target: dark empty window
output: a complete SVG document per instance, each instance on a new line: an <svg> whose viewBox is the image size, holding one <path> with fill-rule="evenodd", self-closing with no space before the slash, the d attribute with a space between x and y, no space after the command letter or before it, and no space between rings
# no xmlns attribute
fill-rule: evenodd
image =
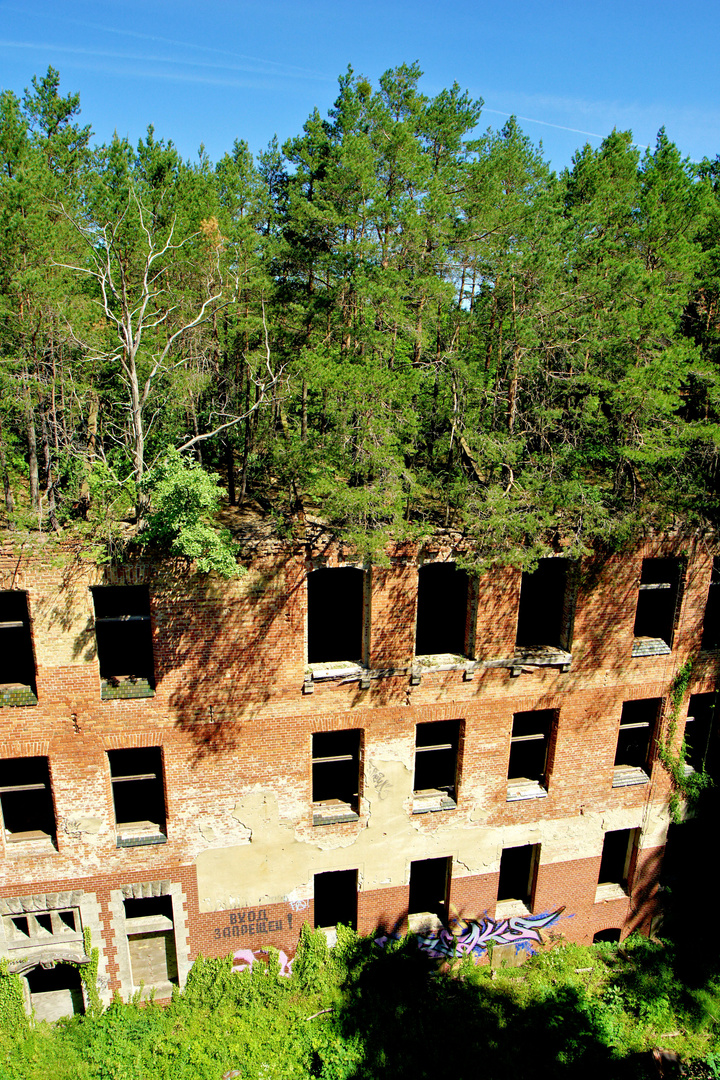
<svg viewBox="0 0 720 1080"><path fill-rule="evenodd" d="M362 570L350 567L317 569L308 575L308 664L344 661L361 664L363 657L363 609L364 575Z"/></svg>
<svg viewBox="0 0 720 1080"><path fill-rule="evenodd" d="M164 842L166 825L162 757L162 750L158 747L108 751L111 776L118 846L134 846Z"/></svg>
<svg viewBox="0 0 720 1080"><path fill-rule="evenodd" d="M341 923L356 929L357 921L357 870L346 870L314 874L314 927L331 927Z"/></svg>
<svg viewBox="0 0 720 1080"><path fill-rule="evenodd" d="M35 692L35 668L28 610L27 593L19 591L0 591L0 704L20 705L36 703Z"/></svg>
<svg viewBox="0 0 720 1080"><path fill-rule="evenodd" d="M686 765L696 772L709 771L710 760L711 738L717 693L691 694L689 705L684 737L686 748Z"/></svg>
<svg viewBox="0 0 720 1080"><path fill-rule="evenodd" d="M2 916L8 948L13 949L45 944L79 940L82 934L82 926L79 908L72 908L38 912L34 912L23 915L10 915Z"/></svg>
<svg viewBox="0 0 720 1080"><path fill-rule="evenodd" d="M536 710L516 713L513 718L513 722L508 772L508 781L516 781L516 786L522 787L522 782L542 787L546 786L546 775L550 734L555 714L553 710Z"/></svg>
<svg viewBox="0 0 720 1080"><path fill-rule="evenodd" d="M566 607L567 560L562 558L541 559L535 571L522 573L516 643L520 648L549 647L561 649L569 648Z"/></svg>
<svg viewBox="0 0 720 1080"><path fill-rule="evenodd" d="M610 943L617 943L620 941L621 933L621 928L606 928L595 933L593 937L593 944Z"/></svg>
<svg viewBox="0 0 720 1080"><path fill-rule="evenodd" d="M598 885L616 884L626 889L628 884L629 867L636 830L626 829L605 832L603 848L598 880Z"/></svg>
<svg viewBox="0 0 720 1080"><path fill-rule="evenodd" d="M39 963L25 975L30 993L32 1007L36 1018L53 1021L64 1015L81 1015L85 1012L80 971L75 964L57 963L52 967L44 967Z"/></svg>
<svg viewBox="0 0 720 1080"><path fill-rule="evenodd" d="M634 628L635 643L633 650L633 655L652 655L670 652L672 645L681 573L681 564L678 558L647 558L642 561L641 575Z"/></svg>
<svg viewBox="0 0 720 1080"><path fill-rule="evenodd" d="M448 917L448 897L450 878L450 858L437 858L411 862L409 890L409 914L433 913L447 925Z"/></svg>
<svg viewBox="0 0 720 1080"><path fill-rule="evenodd" d="M661 699L653 698L630 701L623 704L618 736L614 766L615 770L613 786L619 786L645 780L650 769L650 757L653 736L661 704Z"/></svg>
<svg viewBox="0 0 720 1080"><path fill-rule="evenodd" d="M468 577L466 571L456 568L455 563L430 563L420 567L418 581L417 621L415 653L421 655L448 653L458 655L466 655L466 628L468 605Z"/></svg>
<svg viewBox="0 0 720 1080"><path fill-rule="evenodd" d="M518 847L507 848L502 851L497 899L498 902L514 900L523 904L529 909L532 905L532 896L534 885L535 870L538 856L538 850L536 845L525 845Z"/></svg>
<svg viewBox="0 0 720 1080"><path fill-rule="evenodd" d="M148 588L144 586L104 586L92 588L95 614L95 629L101 679L108 683L108 693L103 692L103 697L128 696L143 696L154 683L154 669ZM121 693L112 693L120 687Z"/></svg>
<svg viewBox="0 0 720 1080"><path fill-rule="evenodd" d="M716 556L713 559L713 564L705 611L703 626L702 649L715 649L720 647L720 557Z"/></svg>
<svg viewBox="0 0 720 1080"><path fill-rule="evenodd" d="M438 721L416 725L416 738L413 812L422 812L455 807L456 801L458 750L460 738L460 721Z"/></svg>
<svg viewBox="0 0 720 1080"><path fill-rule="evenodd" d="M48 759L43 757L31 758L7 759L0 761L0 802L6 841L11 842L49 839L55 841L55 816L51 792Z"/></svg>
<svg viewBox="0 0 720 1080"><path fill-rule="evenodd" d="M359 803L361 731L357 730L316 733L312 735L312 778L313 824L323 824L357 819Z"/></svg>

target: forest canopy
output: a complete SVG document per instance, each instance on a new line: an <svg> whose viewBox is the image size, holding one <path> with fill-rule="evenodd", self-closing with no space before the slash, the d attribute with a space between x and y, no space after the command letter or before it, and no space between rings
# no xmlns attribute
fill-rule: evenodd
<svg viewBox="0 0 720 1080"><path fill-rule="evenodd" d="M34 79L22 98L7 90L0 95L0 457L6 526L52 529L134 515L142 525L153 502L152 478L183 468L220 475L230 505L250 502L282 531L310 512L372 557L392 538L417 537L447 526L469 539L479 558L526 562L561 542L575 555L600 542L620 543L644 526L715 526L718 519L720 420L720 160L690 163L661 129L654 147L641 156L629 132L612 131L597 148L585 144L558 176L515 121L481 133L481 105L456 84L431 98L421 91L418 65L401 65L372 84L348 68L326 119L315 109L299 135L254 157L240 138L220 161L186 161L150 127L137 147L122 138L94 147L76 95L62 96L56 70Z"/></svg>

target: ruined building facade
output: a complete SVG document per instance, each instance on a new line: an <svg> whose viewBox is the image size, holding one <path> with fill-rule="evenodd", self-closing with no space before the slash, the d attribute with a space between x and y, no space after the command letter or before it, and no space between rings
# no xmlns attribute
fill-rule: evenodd
<svg viewBox="0 0 720 1080"><path fill-rule="evenodd" d="M254 558L246 575L230 582L207 579L183 566L144 562L102 569L79 550L29 554L6 548L0 585L0 955L26 979L28 1003L47 1016L83 1007L78 969L98 947L100 996L152 989L161 997L183 982L195 957L277 947L292 957L302 922L324 927L350 921L362 932L475 925L496 942L554 933L579 942L651 930L659 912L657 885L669 821L670 781L658 753L672 726L672 686L689 658L694 662L673 737L689 744L686 770L701 769L710 740L720 641L720 559L706 539L667 537L627 553L571 562L560 556L542 560L533 575L506 568L475 577L458 568L452 546L395 549L384 567L362 567L340 546L269 545Z"/></svg>

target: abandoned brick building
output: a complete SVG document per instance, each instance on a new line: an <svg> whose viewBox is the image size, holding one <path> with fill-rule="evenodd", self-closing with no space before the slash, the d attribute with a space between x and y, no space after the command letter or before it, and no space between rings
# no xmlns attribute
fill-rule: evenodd
<svg viewBox="0 0 720 1080"><path fill-rule="evenodd" d="M545 916L553 932L581 942L650 930L658 913L657 880L667 834L670 782L657 751L669 728L670 692L678 671L692 657L692 676L678 716L676 741L690 746L685 769L701 769L710 739L720 642L720 558L705 538L669 536L627 553L572 563L561 555L543 560L532 574L501 568L476 577L461 569L451 545L392 551L386 566L362 567L337 544L309 547L266 542L241 578L228 582L191 574L186 566L141 562L103 570L79 550L5 550L0 587L0 808L0 955L25 978L28 1005L47 1017L84 1007L78 966L97 945L101 997L154 989L160 998L184 980L195 957L277 946L291 956L303 921L327 928L346 921L362 932L434 926L453 918L496 920Z"/></svg>

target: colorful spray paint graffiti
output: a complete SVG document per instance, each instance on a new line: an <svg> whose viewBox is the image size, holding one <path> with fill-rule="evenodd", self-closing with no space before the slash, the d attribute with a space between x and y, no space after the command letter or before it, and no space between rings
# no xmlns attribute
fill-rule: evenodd
<svg viewBox="0 0 720 1080"><path fill-rule="evenodd" d="M519 947L532 949L532 945L542 943L541 931L556 923L566 908L562 907L554 911L538 915L522 916L513 916L497 919L486 917L479 920L456 918L452 920L449 929L434 930L417 936L418 946L434 958L448 960L470 955L480 959L491 945L504 945L513 944ZM388 941L388 935L375 939L376 944L383 946Z"/></svg>
<svg viewBox="0 0 720 1080"><path fill-rule="evenodd" d="M261 959L264 961L268 954L268 950L264 949L254 950L245 949L234 952L232 972L240 972L252 967L253 963ZM293 960L288 958L285 952L280 950L278 954L278 959L280 966L279 975L284 976L290 976L292 973L292 968Z"/></svg>

